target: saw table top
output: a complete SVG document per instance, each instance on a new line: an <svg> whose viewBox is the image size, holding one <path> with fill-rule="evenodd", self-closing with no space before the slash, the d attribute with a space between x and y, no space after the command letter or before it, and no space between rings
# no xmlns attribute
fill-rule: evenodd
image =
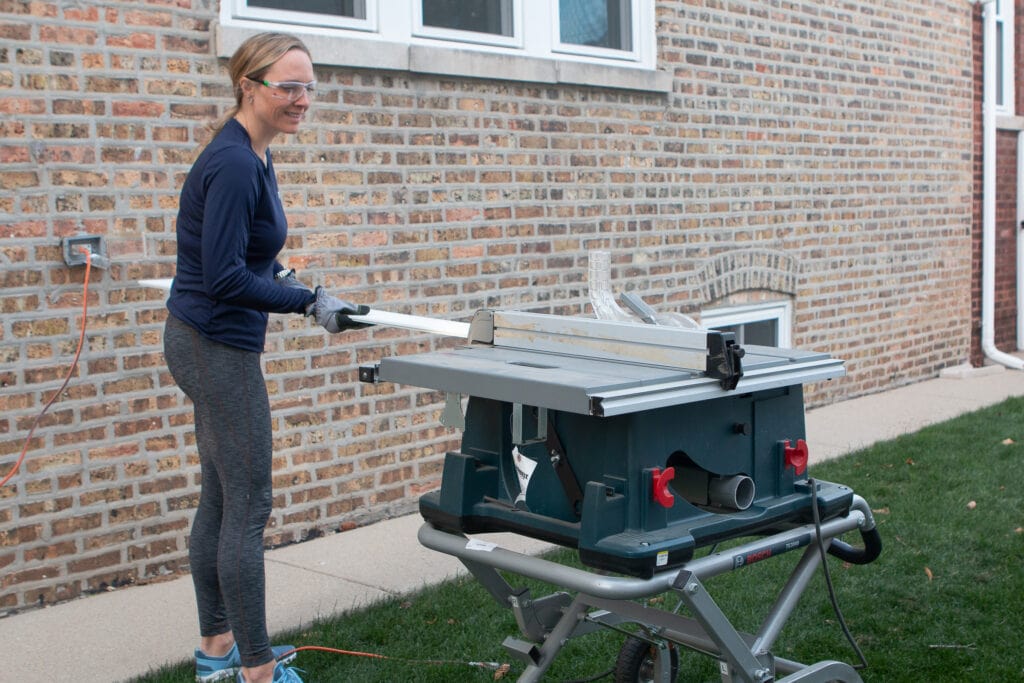
<svg viewBox="0 0 1024 683"><path fill-rule="evenodd" d="M822 353L770 347L744 346L743 375L735 389L727 390L716 380L699 371L638 362L596 358L570 354L473 344L453 349L403 357L389 357L381 360L378 371L380 380L455 393L583 414L609 416L710 399L741 393L830 379L844 375L843 362Z"/></svg>

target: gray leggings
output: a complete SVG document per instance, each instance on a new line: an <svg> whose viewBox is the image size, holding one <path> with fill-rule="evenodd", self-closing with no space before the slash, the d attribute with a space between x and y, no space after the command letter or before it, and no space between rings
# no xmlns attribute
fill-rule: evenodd
<svg viewBox="0 0 1024 683"><path fill-rule="evenodd" d="M273 660L266 624L263 534L272 506L271 466L272 442L269 402L258 353L227 346L205 338L193 328L169 314L165 328L164 345L166 363L176 383L193 402L196 440L201 464L201 494L190 535L189 556L202 637L234 632L243 667L255 667Z"/></svg>

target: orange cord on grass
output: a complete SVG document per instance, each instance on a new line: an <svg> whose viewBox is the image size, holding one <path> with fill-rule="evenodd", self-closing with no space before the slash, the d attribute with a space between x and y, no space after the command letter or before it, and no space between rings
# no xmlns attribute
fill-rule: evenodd
<svg viewBox="0 0 1024 683"><path fill-rule="evenodd" d="M76 368L84 343L86 328L86 318L88 307L88 288L91 265L91 251L84 247L79 247L79 251L86 255L86 268L83 287L83 307L81 331L75 355L68 373L59 389L52 395L33 422L25 441L24 446L18 459L11 470L0 480L0 487L4 486L18 471L26 456L33 434L41 419L67 386Z"/></svg>
<svg viewBox="0 0 1024 683"><path fill-rule="evenodd" d="M448 665L462 665L477 668L495 670L495 680L502 678L510 669L510 665L505 663L448 660L412 659L393 657L376 653L353 651L321 646L300 646L281 654L278 659L299 651L319 651L337 654L403 662L415 664Z"/></svg>

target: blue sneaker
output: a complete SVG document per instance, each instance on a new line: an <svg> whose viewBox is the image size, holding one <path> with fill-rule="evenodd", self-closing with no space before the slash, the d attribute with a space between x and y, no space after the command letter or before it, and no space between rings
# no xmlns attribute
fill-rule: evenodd
<svg viewBox="0 0 1024 683"><path fill-rule="evenodd" d="M196 683L211 683L232 678L239 673L241 666L241 660L237 645L233 645L230 651L224 657L212 657L197 649L195 650L196 672ZM286 664L295 659L297 653L293 651L295 647L288 645L271 647L276 660L286 653L291 653L278 662Z"/></svg>
<svg viewBox="0 0 1024 683"><path fill-rule="evenodd" d="M284 662L279 662L274 669L273 683L304 683L298 674L299 670L295 668L286 666ZM236 679L236 683L246 683L242 673L239 671Z"/></svg>

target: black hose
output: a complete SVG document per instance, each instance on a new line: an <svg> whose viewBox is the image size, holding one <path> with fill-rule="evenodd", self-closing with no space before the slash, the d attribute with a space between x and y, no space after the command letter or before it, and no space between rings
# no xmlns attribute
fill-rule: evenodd
<svg viewBox="0 0 1024 683"><path fill-rule="evenodd" d="M838 539L832 539L828 549L828 553L846 562L858 565L868 564L880 556L882 549L882 539L876 527L867 531L861 530L861 536L864 543L864 548L857 548Z"/></svg>

